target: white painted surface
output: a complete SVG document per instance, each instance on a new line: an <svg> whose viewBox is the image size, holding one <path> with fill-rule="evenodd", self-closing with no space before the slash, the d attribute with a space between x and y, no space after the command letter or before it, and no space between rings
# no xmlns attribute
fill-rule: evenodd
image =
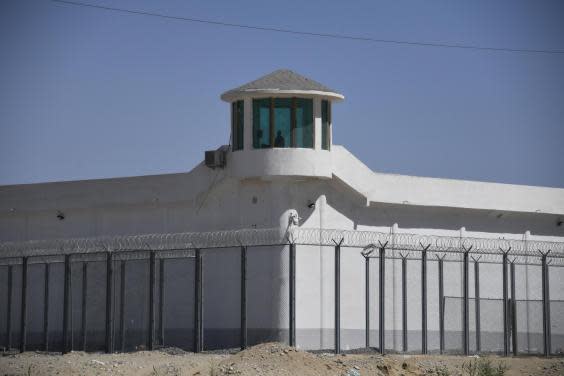
<svg viewBox="0 0 564 376"><path fill-rule="evenodd" d="M304 177L331 178L331 156L329 151L316 150L305 148L274 148L272 149L259 149L239 151L231 153L228 158L229 168L229 172L233 177L240 178L261 178L266 179L279 176L287 177Z"/></svg>
<svg viewBox="0 0 564 376"><path fill-rule="evenodd" d="M393 203L397 204L493 210L538 213L564 214L564 189L458 180L420 177L373 172L343 147L334 145L332 150L333 160L333 173L351 187L366 197L369 202Z"/></svg>

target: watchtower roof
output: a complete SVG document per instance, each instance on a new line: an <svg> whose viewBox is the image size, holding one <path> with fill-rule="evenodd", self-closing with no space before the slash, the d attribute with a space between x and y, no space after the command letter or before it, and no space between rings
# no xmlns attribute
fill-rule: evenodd
<svg viewBox="0 0 564 376"><path fill-rule="evenodd" d="M318 82L287 69L280 69L236 88L229 90L221 95L221 99L228 102L238 99L244 96L255 94L281 94L298 95L302 94L318 95L328 97L333 100L340 100L345 99L343 95L328 87Z"/></svg>

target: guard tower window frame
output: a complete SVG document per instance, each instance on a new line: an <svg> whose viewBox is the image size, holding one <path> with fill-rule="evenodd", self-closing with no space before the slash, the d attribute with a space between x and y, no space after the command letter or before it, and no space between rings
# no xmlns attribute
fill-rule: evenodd
<svg viewBox="0 0 564 376"><path fill-rule="evenodd" d="M244 148L244 100L239 100L232 102L232 114L231 118L232 122L232 130L232 151L243 150Z"/></svg>
<svg viewBox="0 0 564 376"><path fill-rule="evenodd" d="M270 148L309 148L313 149L315 144L315 133L313 107L313 99L309 98L289 97L271 97L269 98L253 99L253 148L257 149Z"/></svg>
<svg viewBox="0 0 564 376"><path fill-rule="evenodd" d="M321 100L321 119L322 121L321 134L322 150L330 150L330 146L331 144L330 140L331 126L331 102L327 100Z"/></svg>

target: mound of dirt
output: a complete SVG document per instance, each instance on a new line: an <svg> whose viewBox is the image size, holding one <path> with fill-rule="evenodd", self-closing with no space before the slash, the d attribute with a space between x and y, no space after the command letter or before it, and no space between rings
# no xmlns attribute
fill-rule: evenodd
<svg viewBox="0 0 564 376"><path fill-rule="evenodd" d="M365 376L369 375L384 376L435 376L439 375L460 376L469 376L483 373L471 372L470 365L486 364L494 368L503 366L505 376L529 375L534 376L553 376L564 375L564 358L514 357L503 358L495 355L479 356L423 355L393 354L382 356L370 349L340 355L324 352L311 353L303 351L278 343L268 343L251 347L243 351L232 350L226 351L208 351L197 354L174 348L118 354L72 352L65 355L46 353L27 352L22 354L12 353L5 353L0 356L0 376L49 376L53 375L64 376L103 376L107 375L126 376L218 376L229 375L252 376L256 375L273 376L288 376L292 375L307 376Z"/></svg>
<svg viewBox="0 0 564 376"><path fill-rule="evenodd" d="M502 374L506 376L527 375L534 376L538 375L551 376L564 375L564 358L513 357L505 358L493 355L484 356L418 355L399 354L382 356L374 351L369 350L337 355L330 353L314 353L302 351L279 343L267 343L252 347L224 359L211 368L211 376L235 375L250 376L258 375L285 376L294 375L311 376L332 375L347 376L363 376L367 375L384 376L438 376L442 375L457 376L470 376L485 373L480 373L479 365L487 365L494 369L501 367L504 371L500 373L486 373L493 375Z"/></svg>
<svg viewBox="0 0 564 376"><path fill-rule="evenodd" d="M393 364L399 362L389 359L385 359L378 355L361 356L353 355L314 354L298 350L279 343L267 343L254 346L238 353L220 362L212 371L212 376L233 375L271 375L275 376L292 375L314 376L331 375L344 375L351 376L370 375L394 375L396 370L401 369L400 373L407 375L406 370L401 368L401 364Z"/></svg>

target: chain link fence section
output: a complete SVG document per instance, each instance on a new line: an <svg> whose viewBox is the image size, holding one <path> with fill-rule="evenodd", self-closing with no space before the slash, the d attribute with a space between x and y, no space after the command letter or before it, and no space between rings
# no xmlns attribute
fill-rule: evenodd
<svg viewBox="0 0 564 376"><path fill-rule="evenodd" d="M551 323L551 342L552 354L558 355L560 356L564 355L564 301L561 300L557 301L550 301Z"/></svg>
<svg viewBox="0 0 564 376"><path fill-rule="evenodd" d="M239 247L232 248L206 249L203 253L203 271L204 297L203 301L204 321L204 350L213 350L239 347L241 343L241 332L240 328L241 318L241 270L239 266L241 262L241 251Z"/></svg>
<svg viewBox="0 0 564 376"><path fill-rule="evenodd" d="M542 320L538 320L542 315L542 300L516 300L516 323L517 333L513 333L511 322L511 307L508 311L510 345L514 335L517 335L517 353L538 355L543 353L543 333ZM504 345L503 330L503 299L480 298L480 313L481 329L480 333L481 349L480 353L487 353L502 354ZM445 297L445 334L447 338L445 348L446 353L462 354L463 318L462 312L463 302L463 297ZM551 328L552 354L562 355L564 347L564 301L558 300L550 300L551 314ZM472 353L476 353L476 315L470 314L470 340ZM469 298L470 313L475 309L476 299ZM510 299L508 305L513 306ZM513 351L512 344L509 351Z"/></svg>

